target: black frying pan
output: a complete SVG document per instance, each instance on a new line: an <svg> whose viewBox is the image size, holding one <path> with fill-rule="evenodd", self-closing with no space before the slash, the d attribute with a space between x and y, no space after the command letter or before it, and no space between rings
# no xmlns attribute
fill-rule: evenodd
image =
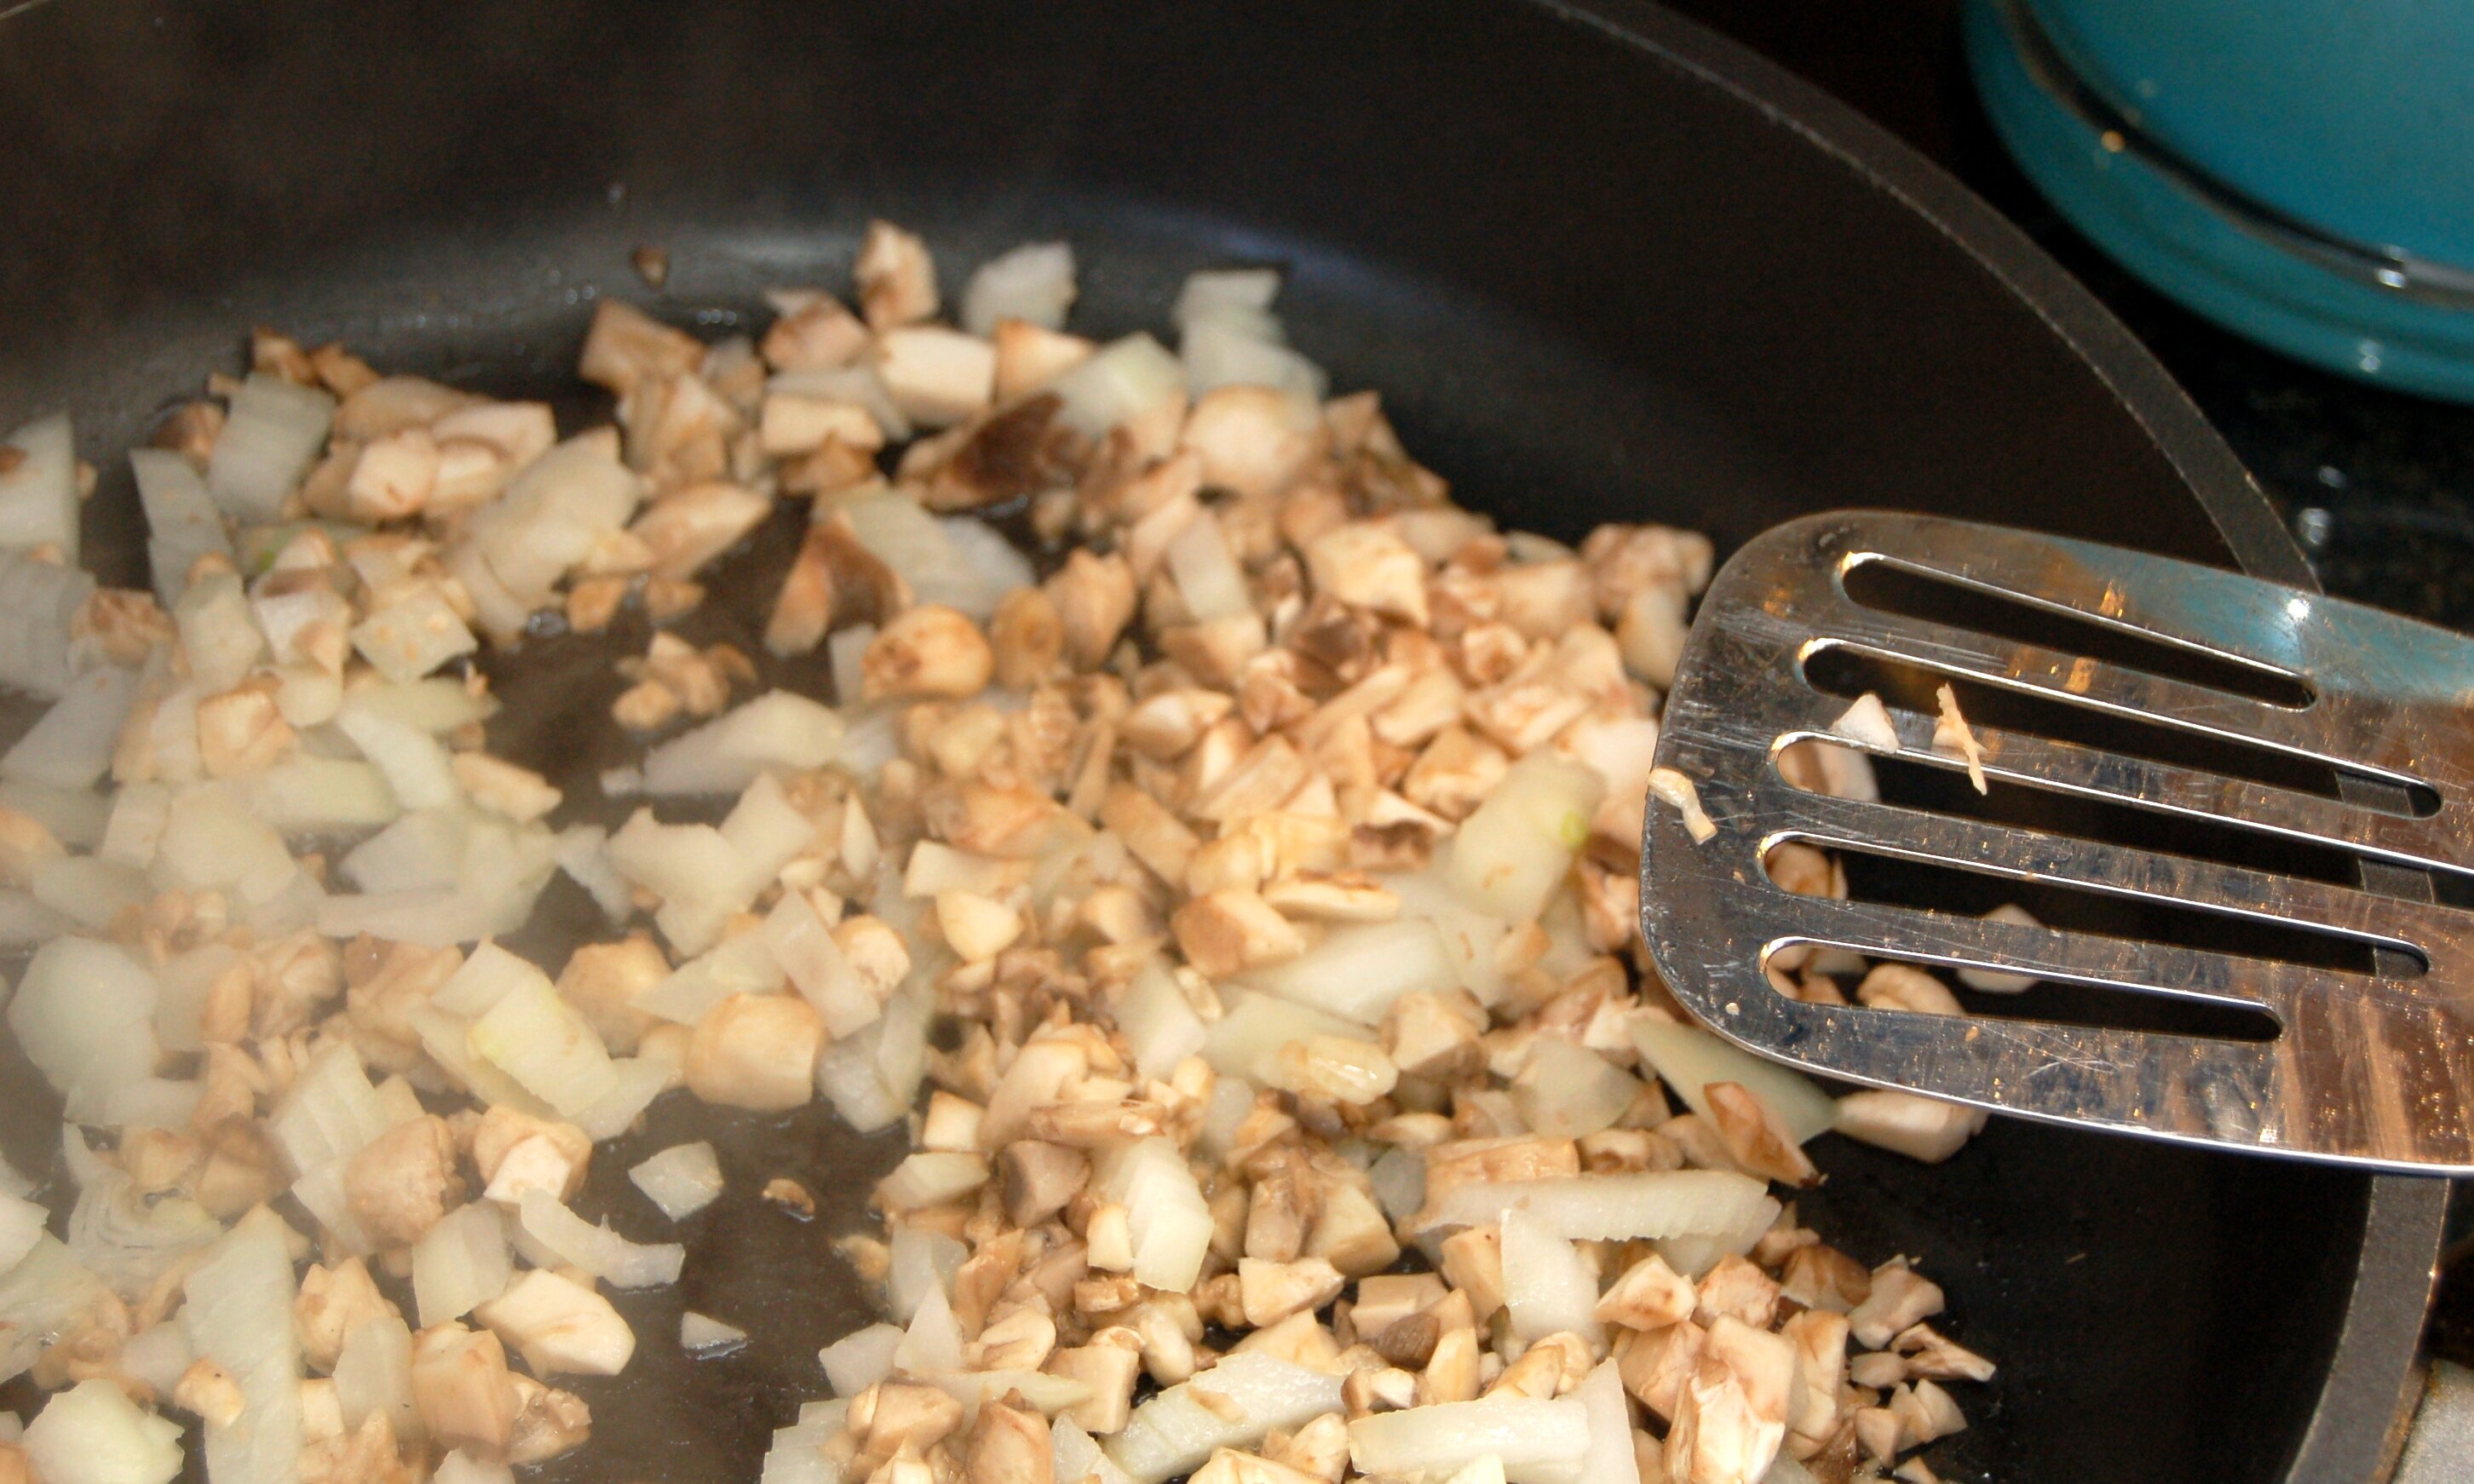
<svg viewBox="0 0 2474 1484"><path fill-rule="evenodd" d="M1786 516L1835 504L1910 506L2143 545L2304 583L2309 576L2240 467L2156 366L2095 303L1978 202L1850 112L1693 27L1635 3L827 4L814 0L61 1L8 11L0 42L0 414L67 402L107 482L88 517L88 543L131 580L140 548L121 452L255 321L350 342L379 363L501 392L564 393L593 295L655 300L626 266L639 243L670 250L666 314L728 322L767 283L843 280L864 217L893 216L936 243L952 282L982 255L1031 236L1069 235L1086 262L1080 324L1104 331L1156 324L1184 271L1235 257L1286 263L1294 335L1346 385L1382 387L1411 444L1477 505L1565 536L1611 518L1697 523L1729 542ZM1967 1396L1976 1428L1932 1454L1948 1475L2018 1483L2358 1481L2375 1473L2408 1375L2440 1226L2442 1187L2000 1123L1940 1171L1831 1140L1808 1219L1868 1260L1909 1252L1950 1289L1957 1334L2003 1362L1998 1386ZM589 1386L597 1440L552 1474L610 1481L752 1479L768 1430L825 1389L813 1348L859 1319L860 1293L827 1245L896 1148L848 1139L823 1116L731 1123L718 1137L735 1193L691 1223L684 1289L629 1303L646 1344L622 1382ZM562 758L599 700L582 679L530 684L508 714L506 746ZM595 1195L638 1237L659 1226L621 1182L626 1162L712 1120L666 1104L644 1134L599 1162ZM757 1342L740 1357L691 1367L666 1339L682 1302L749 1325ZM18 1062L3 1063L12 1156L45 1158L54 1118ZM796 1175L826 1200L817 1224L796 1225L752 1193L773 1174ZM782 557L760 549L732 569L751 591Z"/></svg>

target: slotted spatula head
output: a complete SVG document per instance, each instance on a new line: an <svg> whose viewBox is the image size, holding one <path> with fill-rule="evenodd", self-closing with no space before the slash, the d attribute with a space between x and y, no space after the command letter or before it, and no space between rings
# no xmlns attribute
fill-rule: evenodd
<svg viewBox="0 0 2474 1484"><path fill-rule="evenodd" d="M1769 531L1735 553L1705 595L1667 701L1656 762L1690 780L1714 833L1653 799L1643 847L1641 917L1652 956L1678 1001L1731 1040L1818 1073L2044 1119L2174 1139L2436 1173L2474 1172L2474 643L2442 630L2303 591L2146 553L1947 520L1860 511L1813 517ZM2024 993L1961 991L1958 1016L1860 1004L1857 955ZM1888 731L1873 723L1868 693L1887 703Z"/></svg>

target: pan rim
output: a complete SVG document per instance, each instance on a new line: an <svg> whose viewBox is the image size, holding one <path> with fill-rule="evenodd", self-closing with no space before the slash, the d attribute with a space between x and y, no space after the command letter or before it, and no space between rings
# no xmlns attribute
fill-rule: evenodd
<svg viewBox="0 0 2474 1484"><path fill-rule="evenodd" d="M2316 591L2317 580L2253 476L2156 357L2107 307L2012 223L1950 173L1852 108L1735 41L1648 0L1522 0L1550 15L1691 74L1829 155L1936 230L2034 314L2092 370L2167 459L2223 541L2232 564L2247 573ZM2445 1180L2405 1175L2366 1175L2361 1247L2351 1261L2344 1312L2317 1397L2281 1475L2285 1484L2352 1484L2386 1478L2394 1466L2419 1395L2421 1338L2436 1277L2450 1193Z"/></svg>

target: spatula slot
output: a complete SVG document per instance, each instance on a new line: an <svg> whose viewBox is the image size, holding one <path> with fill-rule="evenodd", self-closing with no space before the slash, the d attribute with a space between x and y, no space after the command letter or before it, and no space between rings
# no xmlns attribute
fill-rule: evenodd
<svg viewBox="0 0 2474 1484"><path fill-rule="evenodd" d="M2041 598L1921 567L1885 554L1854 557L1842 571L1842 588L1855 602L1879 611L1943 623L2000 638L2061 650L2287 709L2305 709L2316 699L2311 686L2295 675L2233 653L2186 642Z"/></svg>
<svg viewBox="0 0 2474 1484"><path fill-rule="evenodd" d="M1852 699L1873 691L1893 708L1931 717L1937 713L1936 691L1951 684L1963 714L1971 725L2017 732L2238 778L2274 788L2351 802L2380 812L2426 817L2438 812L2438 795L2425 787L2398 788L2391 779L2351 769L2301 753L2239 742L2168 721L2129 718L2034 693L1948 674L1924 665L1881 656L1840 644L1823 643L1809 648L1803 663L1807 681L1825 693ZM2351 776L2385 785L2379 800L2352 799L2341 789L2341 779Z"/></svg>
<svg viewBox="0 0 2474 1484"><path fill-rule="evenodd" d="M2373 978L2378 972L2373 950L2383 949L2412 976L2428 971L2422 956L2396 942L2320 926L2272 921L2178 901L2092 889L2050 881L2025 881L1969 863L1920 860L1852 843L1806 839L1805 844L1830 844L1844 873L1850 901L1883 903L1937 913L1976 918L2005 903L2016 903L2050 928L2122 940L2156 943L2236 959L2265 961Z"/></svg>
<svg viewBox="0 0 2474 1484"><path fill-rule="evenodd" d="M2360 887L2363 857L2341 845L2271 832L2236 817L2175 813L1989 776L1986 792L1978 794L1954 758L1948 766L1908 758L1875 755L1869 759L1883 802L2088 839L2349 887ZM2474 904L2474 874L2434 871L2435 882L2447 881L2440 899Z"/></svg>
<svg viewBox="0 0 2474 1484"><path fill-rule="evenodd" d="M2047 980L2017 993L1985 993L1969 988L1951 967L1921 958L1867 953L1870 961L1900 963L1932 975L1953 993L1966 1014L1990 1019L2127 1031L2259 1044L2281 1039L2283 1029L2273 1015L2254 1008L2101 985ZM1833 980L1852 1004L1856 1004L1860 976L1839 976ZM1884 1002L1868 1008L1883 1014L1921 1014L1928 1012Z"/></svg>

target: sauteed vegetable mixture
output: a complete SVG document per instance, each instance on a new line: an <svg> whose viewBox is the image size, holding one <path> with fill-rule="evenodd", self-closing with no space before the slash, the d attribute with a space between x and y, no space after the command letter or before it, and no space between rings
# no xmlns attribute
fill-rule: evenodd
<svg viewBox="0 0 2474 1484"><path fill-rule="evenodd" d="M824 1100L857 1131L908 1127L911 1146L839 1251L884 1292L885 1323L830 1334L763 1468L774 1484L1717 1484L1933 1476L1914 1449L1966 1425L1959 1398L1994 1365L1936 1328L1943 1292L1897 1253L1842 1253L1796 1217L1826 1131L1940 1160L1981 1115L1889 1091L1833 1097L1686 1024L1635 941L1642 811L1699 802L1651 767L1659 706L1712 555L1706 539L1660 526L1602 526L1576 547L1495 527L1405 451L1372 392L1339 395L1283 335L1270 269L1195 273L1159 338L1072 333L1073 254L1039 243L978 266L952 309L922 240L880 222L858 254L854 294L782 289L763 336L703 340L604 299L578 371L617 400L607 426L560 428L548 404L491 400L268 332L130 459L147 518L153 591L103 588L78 565L85 468L62 415L30 424L0 448L0 681L52 704L0 760L0 941L28 956L6 1008L18 1071L62 1100L59 1161L0 1192L0 1378L31 1376L39 1409L0 1423L0 1482L165 1484L197 1445L213 1484L479 1483L591 1445L594 1388L648 1345L719 1354L744 1338L727 1313L639 1334L605 1294L678 1282L688 1250L658 1238L723 1190L713 1148L683 1143L631 1168L633 1210L576 1210L588 1164L659 1098L771 1114ZM631 737L631 765L567 790L492 750L493 686L558 630L645 635L603 725ZM785 506L804 513L759 646L691 643L677 631ZM1785 993L1948 1010L1951 991L1922 971L1823 955L1778 966ZM554 962L502 947L552 891L596 903L604 932ZM1870 787L1860 756L1805 745L1780 766L1839 791ZM1835 862L1790 845L1771 864L1787 890L1844 891ZM785 1221L813 1202L776 1180Z"/></svg>

